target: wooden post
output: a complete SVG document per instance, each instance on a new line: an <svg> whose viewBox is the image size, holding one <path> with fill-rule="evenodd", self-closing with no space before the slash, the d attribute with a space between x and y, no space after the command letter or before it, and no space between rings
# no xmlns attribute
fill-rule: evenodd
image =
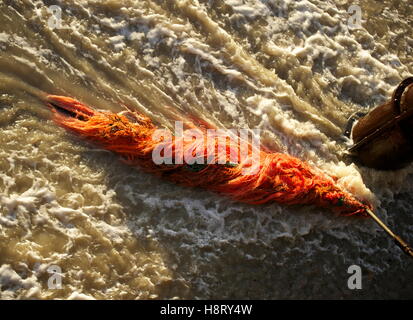
<svg viewBox="0 0 413 320"><path fill-rule="evenodd" d="M384 223L384 222L377 217L370 209L366 209L367 212L381 228L385 230L394 240L397 245L408 255L413 258L413 249L403 240L398 236L391 231Z"/></svg>

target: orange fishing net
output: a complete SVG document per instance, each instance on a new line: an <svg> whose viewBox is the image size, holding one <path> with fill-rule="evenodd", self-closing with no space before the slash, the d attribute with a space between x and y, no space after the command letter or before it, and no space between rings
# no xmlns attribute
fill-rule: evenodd
<svg viewBox="0 0 413 320"><path fill-rule="evenodd" d="M158 139L153 139L157 128L148 117L135 113L127 115L96 111L89 107L71 98L58 96L48 96L49 105L54 112L54 119L58 124L106 149L121 155L129 164L137 166L181 185L192 187L200 187L226 195L237 201L253 204L262 204L272 201L285 204L311 204L332 209L341 214L350 215L354 214L365 215L365 210L371 206L358 201L355 197L339 188L331 178L304 162L287 154L258 151L258 163L241 159L240 144L217 137L203 140L193 139L193 131L185 130L183 136L169 139L162 136ZM155 150L161 150L160 154L167 153L174 159L182 159L189 154L198 160L208 160L209 164L187 163L155 163L153 156ZM243 152L252 156L254 147L249 144ZM251 170L253 165L257 166L254 174L245 174L246 168ZM235 160L228 155L238 155Z"/></svg>

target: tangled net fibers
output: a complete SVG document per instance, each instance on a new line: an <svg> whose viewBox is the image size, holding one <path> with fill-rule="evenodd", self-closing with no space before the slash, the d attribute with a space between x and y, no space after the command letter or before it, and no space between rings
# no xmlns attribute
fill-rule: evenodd
<svg viewBox="0 0 413 320"><path fill-rule="evenodd" d="M238 201L251 204L261 204L273 201L282 204L310 204L331 209L343 215L366 215L366 210L370 205L362 203L353 196L338 187L333 179L305 162L286 154L258 150L258 162L241 159L240 144L218 136L206 139L194 139L194 130L185 130L182 137L162 136L158 139L154 139L157 128L149 118L141 114L131 112L124 114L97 111L72 98L50 95L47 100L54 113L54 119L58 124L101 147L119 154L128 163L184 186L204 188L227 196ZM158 150L160 156L168 154L170 159L182 159L189 155L198 160L203 159L205 164L183 162L155 163L153 154ZM249 143L243 152L251 156L255 148ZM228 157L237 154L237 162ZM247 168L254 174L245 174ZM198 132L203 132L202 128L197 128ZM254 165L256 170L252 170Z"/></svg>

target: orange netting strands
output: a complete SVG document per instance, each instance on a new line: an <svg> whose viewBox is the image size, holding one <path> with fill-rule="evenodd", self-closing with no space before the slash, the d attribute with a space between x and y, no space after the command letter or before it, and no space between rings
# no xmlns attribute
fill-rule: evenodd
<svg viewBox="0 0 413 320"><path fill-rule="evenodd" d="M58 96L48 96L49 105L54 112L54 118L57 123L80 136L122 156L129 164L139 166L144 170L165 178L178 184L191 187L201 187L230 197L235 200L251 204L261 204L272 202L291 205L296 204L313 205L329 208L343 215L366 215L366 209L371 208L337 186L333 179L305 162L286 154L255 150L251 144L239 143L242 139L226 139L218 135L207 139L200 129L184 130L183 136L173 137L169 131L159 135L158 129L148 117L133 112L128 115L97 111L71 98ZM193 161L175 161L189 158ZM158 159L167 159L164 163ZM240 157L243 152L247 157ZM205 137L196 139L197 135Z"/></svg>

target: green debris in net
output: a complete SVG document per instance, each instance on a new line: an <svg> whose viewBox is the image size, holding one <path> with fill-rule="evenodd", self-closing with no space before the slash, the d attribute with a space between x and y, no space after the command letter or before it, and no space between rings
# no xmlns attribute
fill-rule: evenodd
<svg viewBox="0 0 413 320"><path fill-rule="evenodd" d="M198 172L204 169L209 165L207 164L201 164L196 163L192 164L188 164L184 167L188 170L192 172ZM238 164L237 163L229 162L229 161L224 164L222 164L226 167L233 168L238 166Z"/></svg>
<svg viewBox="0 0 413 320"><path fill-rule="evenodd" d="M339 198L336 205L339 206L343 206L345 202L345 199L343 198Z"/></svg>
<svg viewBox="0 0 413 320"><path fill-rule="evenodd" d="M188 164L186 165L186 169L188 169L190 171L194 172L198 172L204 169L205 167L206 169L207 164L201 164L195 163L190 165Z"/></svg>
<svg viewBox="0 0 413 320"><path fill-rule="evenodd" d="M237 163L229 162L230 161L226 162L225 166L228 167L236 167L239 165Z"/></svg>

